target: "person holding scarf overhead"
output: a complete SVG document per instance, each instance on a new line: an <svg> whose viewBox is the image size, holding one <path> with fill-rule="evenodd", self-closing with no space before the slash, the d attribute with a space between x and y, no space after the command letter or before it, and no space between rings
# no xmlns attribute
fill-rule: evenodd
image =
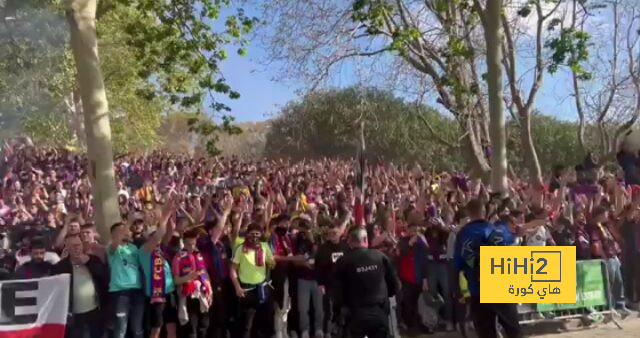
<svg viewBox="0 0 640 338"><path fill-rule="evenodd" d="M143 281L146 300L146 312L148 316L150 327L150 338L159 338L164 325L167 333L167 338L175 338L178 319L177 312L177 303L175 295L175 284L167 254L163 248L169 241L173 233L173 229L166 230L172 217L176 214L177 204L175 194L171 192L157 228L147 240L138 252L138 260L143 272Z"/></svg>
<svg viewBox="0 0 640 338"><path fill-rule="evenodd" d="M230 271L235 290L239 300L239 306L238 321L240 326L238 330L242 332L241 336L245 338L254 337L270 337L272 333L271 323L273 319L273 309L271 297L271 288L268 278L268 272L275 264L272 252L268 244L259 241L264 231L259 224L253 223L247 227L244 242L234 250L234 254Z"/></svg>

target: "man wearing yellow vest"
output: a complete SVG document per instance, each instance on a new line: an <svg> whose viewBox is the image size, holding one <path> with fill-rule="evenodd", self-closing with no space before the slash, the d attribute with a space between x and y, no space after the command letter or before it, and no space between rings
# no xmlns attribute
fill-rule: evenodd
<svg viewBox="0 0 640 338"><path fill-rule="evenodd" d="M259 224L253 223L247 227L244 241L234 249L231 271L231 278L237 295L239 299L239 329L242 333L242 337L271 337L273 329L273 309L271 293L271 287L269 283L269 271L276 265L269 244L259 241L263 233Z"/></svg>

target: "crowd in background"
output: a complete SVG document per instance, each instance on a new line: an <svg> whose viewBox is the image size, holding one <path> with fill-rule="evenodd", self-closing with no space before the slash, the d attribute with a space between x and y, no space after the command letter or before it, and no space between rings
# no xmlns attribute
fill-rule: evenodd
<svg viewBox="0 0 640 338"><path fill-rule="evenodd" d="M337 337L349 316L342 311L340 289L332 272L337 261L350 249L343 239L350 227L365 226L369 235L369 247L382 251L394 262L401 291L391 301L390 321L395 336L466 329L466 300L478 281L457 277L452 266L457 232L477 216L493 223L507 245L551 245L576 246L577 259L601 259L605 261L615 306L623 314L640 300L640 267L634 260L640 249L640 189L624 181L634 177L627 164L636 156L621 153L621 170L603 172L590 157L577 167L557 167L544 185L532 184L515 176L509 179L509 198L491 193L485 184L462 173L434 173L412 166L373 161L365 167L363 191L355 161L328 159L297 161L276 160L244 161L233 158L195 158L157 153L145 156L124 156L114 161L121 222L110 225L111 241L101 241L94 226L91 187L85 157L57 149L5 148L0 205L1 248L0 253L0 280L37 278L62 273L71 273L70 312L67 334L71 337L102 337L106 331L112 337L262 337ZM483 205L482 214L467 214L466 205Z"/></svg>

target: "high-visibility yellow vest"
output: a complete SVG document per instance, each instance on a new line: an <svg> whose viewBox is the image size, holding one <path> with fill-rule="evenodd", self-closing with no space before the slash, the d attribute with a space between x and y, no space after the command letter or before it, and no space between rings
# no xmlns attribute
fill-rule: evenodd
<svg viewBox="0 0 640 338"><path fill-rule="evenodd" d="M468 288L468 284L466 279L464 276L463 271L459 272L459 286L463 297L466 298L470 297L470 294Z"/></svg>

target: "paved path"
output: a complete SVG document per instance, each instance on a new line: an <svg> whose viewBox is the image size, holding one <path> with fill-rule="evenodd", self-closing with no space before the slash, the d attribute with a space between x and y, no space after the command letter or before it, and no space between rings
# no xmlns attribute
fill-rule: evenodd
<svg viewBox="0 0 640 338"><path fill-rule="evenodd" d="M539 324L533 327L529 327L524 331L536 331L536 333L527 332L527 337L534 338L640 338L640 320L635 313L623 321L619 321L623 329L620 329L612 322L598 324L596 327L576 329L575 321L571 324L565 326L573 326L575 329L568 329L560 323L552 324L541 324L545 326L543 328ZM435 335L425 336L421 336L418 338L460 338L461 334L457 333L439 333ZM475 338L476 336L472 334L468 338Z"/></svg>
<svg viewBox="0 0 640 338"><path fill-rule="evenodd" d="M585 329L562 333L538 335L534 336L537 338L601 338L635 338L640 337L640 318L629 318L620 322L623 329L621 331L614 323L602 324L594 328Z"/></svg>

